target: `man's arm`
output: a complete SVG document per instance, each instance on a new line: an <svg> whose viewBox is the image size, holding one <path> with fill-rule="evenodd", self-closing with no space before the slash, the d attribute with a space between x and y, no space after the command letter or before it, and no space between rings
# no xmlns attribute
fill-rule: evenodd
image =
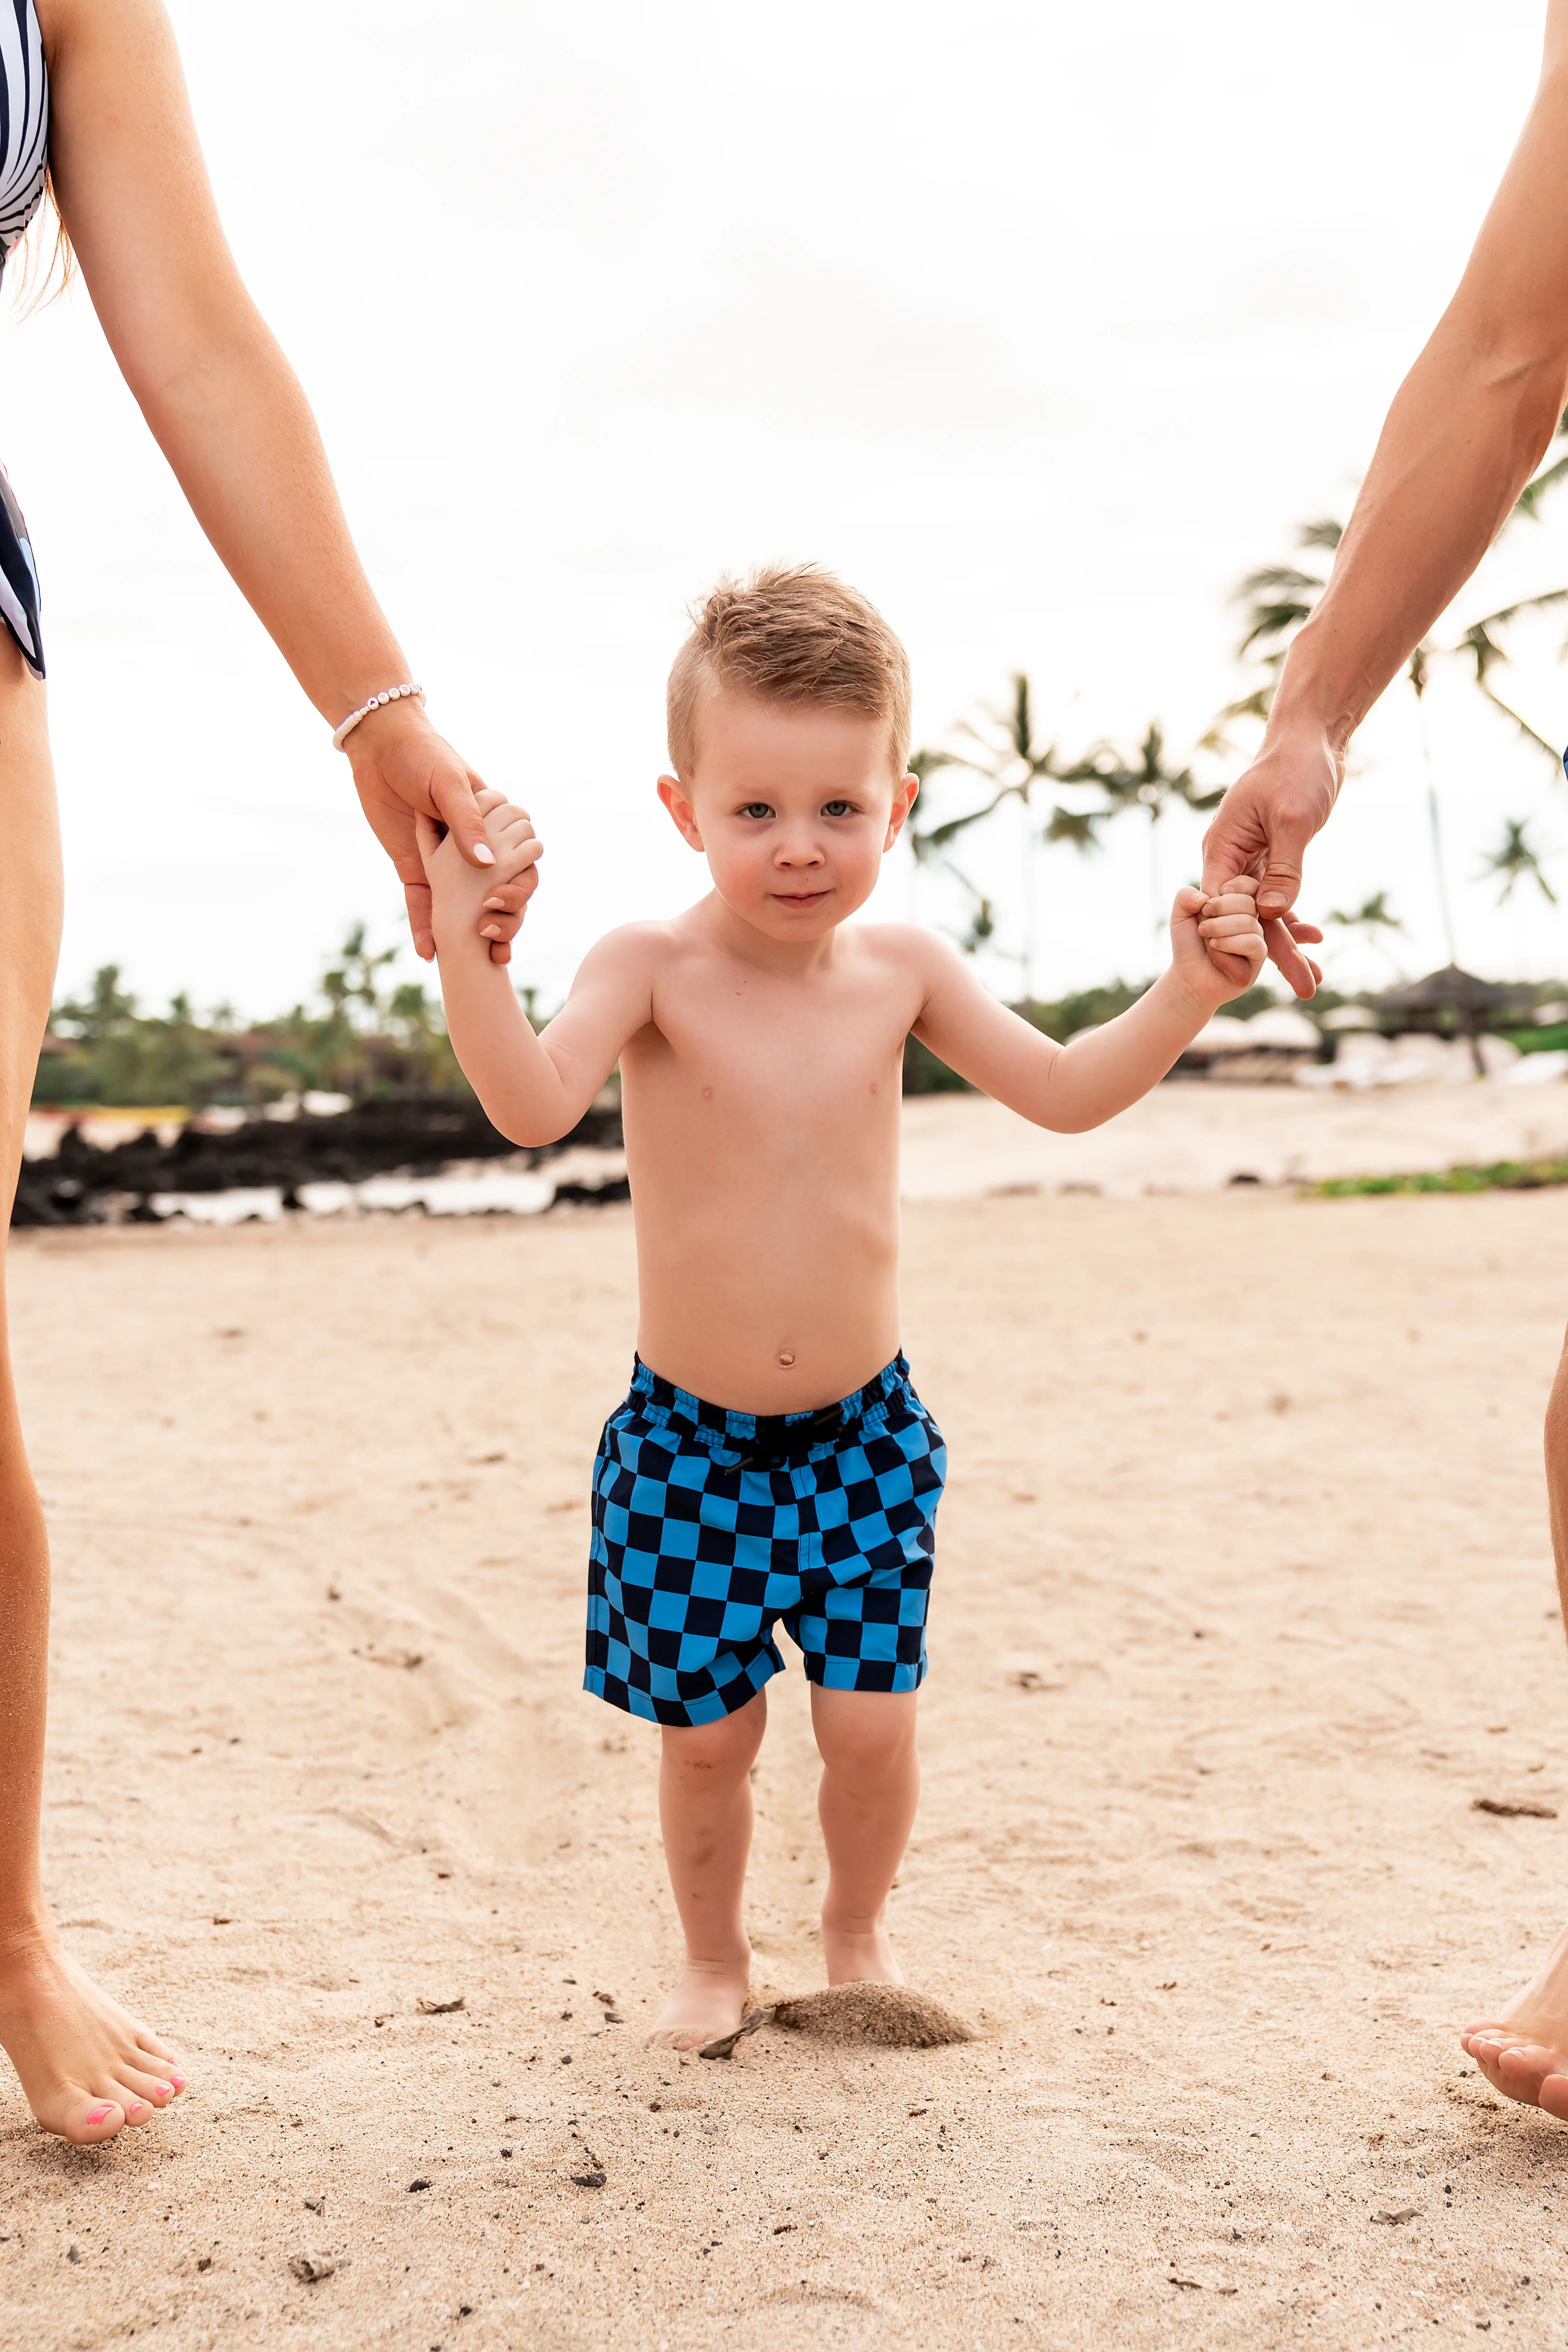
<svg viewBox="0 0 1568 2352"><path fill-rule="evenodd" d="M958 953L929 934L917 935L927 992L913 1034L961 1076L1033 1123L1056 1132L1080 1132L1103 1124L1152 1089L1217 1009L1255 980L1264 962L1264 944L1247 885L1205 903L1202 892L1184 888L1178 896L1172 921L1173 965L1125 1013L1063 1048L985 992ZM1228 978L1212 959L1221 952L1245 977Z"/></svg>
<svg viewBox="0 0 1568 2352"><path fill-rule="evenodd" d="M1205 840L1205 885L1240 870L1260 876L1259 911L1268 922L1269 952L1300 995L1313 992L1305 962L1279 919L1295 904L1306 847L1335 805L1351 735L1482 559L1551 441L1568 396L1568 0L1550 0L1542 73L1534 103L1454 298L1394 402L1321 601L1290 647L1259 758L1228 792Z"/></svg>
<svg viewBox="0 0 1568 2352"><path fill-rule="evenodd" d="M312 415L297 378L246 291L223 233L196 135L173 33L161 0L37 0L51 83L51 168L62 215L113 355L207 537L321 716L335 725L373 694L410 679L406 660L371 590L349 532ZM404 882L417 950L432 953L428 895L415 838L415 811L437 818L458 836L465 856L483 862L483 828L474 797L479 780L409 698L374 712L347 739L350 764L364 813ZM505 962L521 910L493 915L495 960Z"/></svg>

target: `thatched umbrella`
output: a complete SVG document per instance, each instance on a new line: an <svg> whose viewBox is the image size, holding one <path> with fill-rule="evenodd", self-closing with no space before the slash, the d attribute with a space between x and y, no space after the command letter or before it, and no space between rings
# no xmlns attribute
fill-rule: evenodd
<svg viewBox="0 0 1568 2352"><path fill-rule="evenodd" d="M1401 1025L1412 1029L1457 1030L1469 1038L1478 1076L1485 1074L1478 1040L1480 1014L1493 1016L1487 1025L1496 1026L1500 1019L1530 1019L1533 995L1527 984L1491 983L1451 963L1411 983L1370 1000L1377 1011L1400 1015Z"/></svg>

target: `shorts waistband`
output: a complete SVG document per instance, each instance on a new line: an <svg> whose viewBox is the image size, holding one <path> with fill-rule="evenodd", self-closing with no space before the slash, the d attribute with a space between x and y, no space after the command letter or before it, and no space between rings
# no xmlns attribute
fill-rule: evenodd
<svg viewBox="0 0 1568 2352"><path fill-rule="evenodd" d="M670 1419L711 1434L750 1454L780 1454L836 1439L841 1433L879 1413L909 1381L910 1366L902 1350L869 1381L832 1405L783 1414L759 1415L711 1404L672 1384L635 1357L631 1392Z"/></svg>

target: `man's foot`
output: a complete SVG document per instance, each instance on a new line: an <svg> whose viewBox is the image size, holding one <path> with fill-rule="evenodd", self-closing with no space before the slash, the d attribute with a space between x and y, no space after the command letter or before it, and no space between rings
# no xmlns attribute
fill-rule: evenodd
<svg viewBox="0 0 1568 2352"><path fill-rule="evenodd" d="M879 1923L872 1929L834 1927L823 1921L824 1950L829 1986L859 1981L900 1986L906 1981L885 1926Z"/></svg>
<svg viewBox="0 0 1568 2352"><path fill-rule="evenodd" d="M43 2129L79 2144L94 2144L112 2137L125 2126L145 2125L184 2088L185 2077L164 2045L100 1991L49 1936L37 1937L0 1958L0 2042L15 2067L35 2117Z"/></svg>
<svg viewBox="0 0 1568 2352"><path fill-rule="evenodd" d="M1510 2098L1538 2106L1560 2119L1568 2120L1568 1930L1564 1930L1542 1969L1521 1991L1497 2011L1495 2018L1468 2026L1460 2036L1461 2044L1494 2088Z"/></svg>
<svg viewBox="0 0 1568 2352"><path fill-rule="evenodd" d="M745 2012L749 1987L750 1953L731 1963L689 1963L645 2039L646 2047L689 2051L735 2032Z"/></svg>

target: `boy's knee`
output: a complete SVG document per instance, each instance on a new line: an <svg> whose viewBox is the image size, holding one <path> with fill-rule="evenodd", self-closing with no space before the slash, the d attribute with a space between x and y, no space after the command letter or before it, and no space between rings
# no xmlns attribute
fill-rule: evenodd
<svg viewBox="0 0 1568 2352"><path fill-rule="evenodd" d="M832 1771L858 1775L877 1775L903 1766L914 1751L916 1730L915 1706L912 1698L892 1694L822 1692L814 1709L816 1738L825 1765Z"/></svg>
<svg viewBox="0 0 1568 2352"><path fill-rule="evenodd" d="M763 1726L752 1718L750 1706L710 1724L683 1727L664 1727L663 1752L666 1764L692 1778L715 1779L748 1769L757 1752Z"/></svg>

